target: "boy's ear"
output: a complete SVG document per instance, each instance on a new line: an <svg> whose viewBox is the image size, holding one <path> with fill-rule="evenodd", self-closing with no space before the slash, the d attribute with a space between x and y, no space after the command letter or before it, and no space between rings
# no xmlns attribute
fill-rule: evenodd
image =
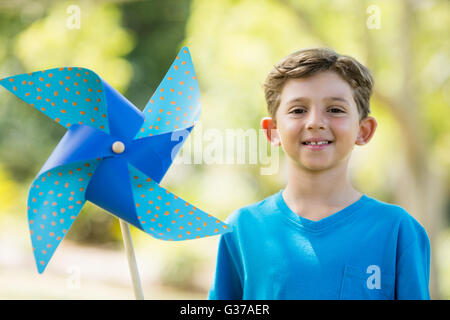
<svg viewBox="0 0 450 320"><path fill-rule="evenodd" d="M363 145L368 143L374 134L377 127L377 122L375 118L370 116L368 116L360 122L360 130L357 138L355 143L358 145Z"/></svg>
<svg viewBox="0 0 450 320"><path fill-rule="evenodd" d="M269 117L264 117L261 121L261 127L264 131L265 134L268 140L272 145L276 146L280 146L281 144L281 140L277 129L275 120Z"/></svg>

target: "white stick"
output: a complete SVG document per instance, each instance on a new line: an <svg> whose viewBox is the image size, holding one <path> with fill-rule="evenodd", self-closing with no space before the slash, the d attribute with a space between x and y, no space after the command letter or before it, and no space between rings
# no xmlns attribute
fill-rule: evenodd
<svg viewBox="0 0 450 320"><path fill-rule="evenodd" d="M137 300L143 300L144 298L142 289L138 270L135 256L132 241L130 230L128 223L127 223L121 219L119 219L122 234L126 253L130 271L132 279L135 296Z"/></svg>

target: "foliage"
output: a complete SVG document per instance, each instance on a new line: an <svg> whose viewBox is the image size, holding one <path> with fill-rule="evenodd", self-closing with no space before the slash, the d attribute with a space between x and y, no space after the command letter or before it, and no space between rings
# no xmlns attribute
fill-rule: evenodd
<svg viewBox="0 0 450 320"><path fill-rule="evenodd" d="M5 171L0 165L0 217L4 213L9 211L12 208L16 207L20 197L18 196L21 194L20 190L20 186L13 180L7 171Z"/></svg>
<svg viewBox="0 0 450 320"><path fill-rule="evenodd" d="M165 260L160 273L161 277L161 284L176 287L183 289L192 289L195 285L194 279L196 273L201 265L201 260L198 255L188 250L176 250L173 254L168 257Z"/></svg>

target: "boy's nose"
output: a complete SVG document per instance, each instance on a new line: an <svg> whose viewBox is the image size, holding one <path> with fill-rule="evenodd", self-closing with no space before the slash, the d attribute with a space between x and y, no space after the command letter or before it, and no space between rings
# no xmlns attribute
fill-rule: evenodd
<svg viewBox="0 0 450 320"><path fill-rule="evenodd" d="M306 121L306 128L309 129L324 129L325 127L325 120L321 112L318 108L311 108L311 109L308 114Z"/></svg>

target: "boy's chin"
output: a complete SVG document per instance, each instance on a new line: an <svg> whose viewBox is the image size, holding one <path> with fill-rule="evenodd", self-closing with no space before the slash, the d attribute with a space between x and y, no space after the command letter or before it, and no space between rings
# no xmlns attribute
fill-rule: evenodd
<svg viewBox="0 0 450 320"><path fill-rule="evenodd" d="M317 162L318 161L312 162L305 161L299 160L295 160L294 163L295 167L299 169L304 171L317 172L322 172L332 168L334 166L329 161Z"/></svg>

